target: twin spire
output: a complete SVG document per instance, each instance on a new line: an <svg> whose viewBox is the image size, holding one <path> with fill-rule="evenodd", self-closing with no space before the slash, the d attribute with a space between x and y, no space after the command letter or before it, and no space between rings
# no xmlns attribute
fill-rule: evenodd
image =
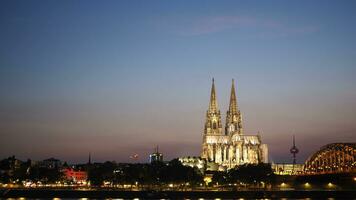
<svg viewBox="0 0 356 200"><path fill-rule="evenodd" d="M229 110L227 110L231 113L236 113L238 112L237 101L235 90L234 78L233 80L232 78L232 82L230 98ZM211 97L210 96L209 110L210 112L214 112L218 111L218 106L215 89L215 85L214 78L212 80Z"/></svg>
<svg viewBox="0 0 356 200"><path fill-rule="evenodd" d="M232 83L231 90L229 108L227 112L226 118L225 133L227 135L231 135L237 132L242 135L242 121L240 112L238 109L237 100L236 96L235 89L234 79L232 79ZM212 80L212 84L210 101L209 105L208 116L209 116L215 116L215 118L219 123L220 124L221 119L220 112L218 108L218 105L216 95L214 77ZM214 121L211 121L212 127L215 130ZM213 120L214 118L208 117L207 121ZM221 131L220 134L222 134Z"/></svg>

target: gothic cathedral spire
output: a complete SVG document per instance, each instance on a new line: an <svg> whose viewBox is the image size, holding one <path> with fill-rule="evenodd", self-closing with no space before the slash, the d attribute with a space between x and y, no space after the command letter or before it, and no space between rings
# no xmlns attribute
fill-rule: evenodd
<svg viewBox="0 0 356 200"><path fill-rule="evenodd" d="M218 108L217 100L216 96L214 79L213 77L212 82L211 94L210 98L209 107L207 111L206 116L205 131L204 129L205 134L218 134L218 135L222 134L222 130L221 117L220 111Z"/></svg>
<svg viewBox="0 0 356 200"><path fill-rule="evenodd" d="M242 119L241 114L238 108L237 100L235 90L234 79L232 79L232 83L231 90L230 99L229 108L227 112L226 120L225 133L227 135L231 135L237 132L238 134L242 134Z"/></svg>
<svg viewBox="0 0 356 200"><path fill-rule="evenodd" d="M222 131L222 127L221 116L220 110L218 108L215 87L214 79L212 79L212 85L210 97L209 107L206 113L206 119L204 129L203 141L201 157L210 161L214 161L221 160L221 152L220 150L218 154L211 143L211 139L216 138L223 137L225 136Z"/></svg>
<svg viewBox="0 0 356 200"><path fill-rule="evenodd" d="M210 99L209 108L209 112L216 112L218 109L217 101L216 97L215 88L214 79L213 77L212 82L211 95Z"/></svg>
<svg viewBox="0 0 356 200"><path fill-rule="evenodd" d="M232 84L230 98L229 111L232 113L237 114L237 103L236 96L235 92L234 79L232 79Z"/></svg>

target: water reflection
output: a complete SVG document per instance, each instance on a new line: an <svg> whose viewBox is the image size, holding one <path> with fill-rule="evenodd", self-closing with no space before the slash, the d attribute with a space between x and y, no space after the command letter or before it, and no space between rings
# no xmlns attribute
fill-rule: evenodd
<svg viewBox="0 0 356 200"><path fill-rule="evenodd" d="M128 198L110 198L102 199L94 198L96 199L86 198L60 198L54 197L56 198L52 198L52 200L123 200ZM30 198L21 197L17 198L6 198L6 200L48 200L48 198ZM198 198L198 200L216 200L231 199L229 198L205 198L207 199L202 198ZM318 198L298 198L298 200L316 200L320 198ZM278 198L281 200L294 200L297 198ZM335 200L335 198L327 198L327 200ZM265 199L257 199L260 200L271 200L267 198L263 198ZM238 200L244 200L244 198L235 198ZM131 200L141 200L138 198L134 198ZM189 200L191 199L185 198L185 200ZM159 199L162 200L166 200L164 199ZM193 197L192 199L194 199Z"/></svg>

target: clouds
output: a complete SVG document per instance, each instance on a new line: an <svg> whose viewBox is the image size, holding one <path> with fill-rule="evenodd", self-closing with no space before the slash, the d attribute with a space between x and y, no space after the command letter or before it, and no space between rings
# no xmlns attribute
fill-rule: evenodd
<svg viewBox="0 0 356 200"><path fill-rule="evenodd" d="M213 34L231 31L243 33L248 33L260 37L276 37L274 36L282 37L294 35L302 35L314 33L319 31L319 27L314 25L295 25L283 22L279 20L250 16L230 15L217 15L215 16L208 16L184 18L176 18L164 17L153 20L157 28L162 31L167 31L180 36L192 36L211 35Z"/></svg>

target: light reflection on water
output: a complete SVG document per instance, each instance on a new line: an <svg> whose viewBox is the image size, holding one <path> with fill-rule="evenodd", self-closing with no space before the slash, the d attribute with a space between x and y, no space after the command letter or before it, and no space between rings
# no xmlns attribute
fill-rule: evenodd
<svg viewBox="0 0 356 200"><path fill-rule="evenodd" d="M121 200L128 199L126 198L112 198L100 199L94 198L96 199L84 198L52 198L52 200ZM51 200L50 198L30 198L21 197L17 198L6 198L6 200ZM198 198L198 200L223 200L224 198L203 198ZM295 200L297 199L295 198L279 198L279 200ZM313 200L312 198L300 198L296 200ZM256 199L259 200L272 200L267 198L266 198L264 199ZM245 200L244 198L235 198L238 200ZM327 198L327 200L335 200L335 198ZM141 200L138 198L134 198L131 200ZM315 198L314 200L317 199L319 198ZM0 200L2 199L1 197ZM163 200L165 199L160 199ZM189 199L184 199L187 200ZM193 197L192 199L194 199ZM245 199L247 200L249 199Z"/></svg>

